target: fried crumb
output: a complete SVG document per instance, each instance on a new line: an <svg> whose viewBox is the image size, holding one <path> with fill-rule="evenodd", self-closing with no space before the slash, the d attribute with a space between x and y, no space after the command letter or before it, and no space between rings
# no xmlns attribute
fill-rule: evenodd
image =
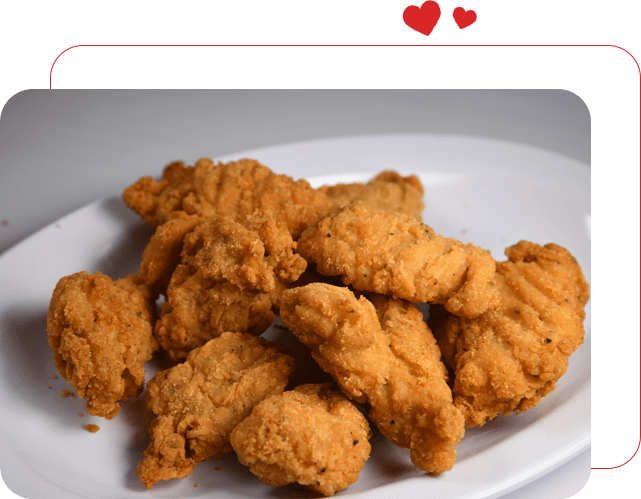
<svg viewBox="0 0 641 499"><path fill-rule="evenodd" d="M47 387L48 389L52 389L52 385L50 384L48 384Z"/></svg>
<svg viewBox="0 0 641 499"><path fill-rule="evenodd" d="M9 221L5 219L6 220L2 220L2 224L3 226L7 226L9 225Z"/></svg>
<svg viewBox="0 0 641 499"><path fill-rule="evenodd" d="M60 396L61 398L65 398L69 397L76 398L76 397L75 393L66 389L64 390L63 390Z"/></svg>
<svg viewBox="0 0 641 499"><path fill-rule="evenodd" d="M219 466L216 466L215 469L215 471L219 471L223 470L223 468Z"/></svg>
<svg viewBox="0 0 641 499"><path fill-rule="evenodd" d="M84 414L82 413L78 413L79 418L80 417L84 417Z"/></svg>
<svg viewBox="0 0 641 499"><path fill-rule="evenodd" d="M198 488L199 486L199 484L194 484L194 488Z"/></svg>
<svg viewBox="0 0 641 499"><path fill-rule="evenodd" d="M92 424L88 424L85 426L85 430L91 433L95 433L99 431L100 429L101 428L97 425Z"/></svg>
<svg viewBox="0 0 641 499"><path fill-rule="evenodd" d="M58 379L58 375L57 374L53 374L51 377L51 379Z"/></svg>
<svg viewBox="0 0 641 499"><path fill-rule="evenodd" d="M56 224L55 227L59 229L62 227L58 224Z"/></svg>

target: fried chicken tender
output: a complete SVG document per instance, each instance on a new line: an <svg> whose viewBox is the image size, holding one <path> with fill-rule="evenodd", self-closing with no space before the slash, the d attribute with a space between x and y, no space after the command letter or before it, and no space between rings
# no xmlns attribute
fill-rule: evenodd
<svg viewBox="0 0 641 499"><path fill-rule="evenodd" d="M274 221L250 216L241 218L227 217L212 217L184 235L181 262L174 271L167 290L167 301L163 304L160 317L155 326L154 333L160 345L174 361L186 358L190 351L226 331L243 332L259 335L273 322L275 315L272 310L276 293L281 287L278 282L294 282L306 269L306 261L294 252L296 246L286 228Z"/></svg>
<svg viewBox="0 0 641 499"><path fill-rule="evenodd" d="M254 160L244 159L234 162L215 164L211 159L203 158L196 162L194 166L185 166L183 162L173 162L165 168L161 180L157 181L150 177L141 178L122 193L125 204L141 215L147 224L153 227L166 223L174 211L183 211L188 214L206 217L229 215L239 216L254 215L277 220L285 226L296 240L305 228L315 224L338 207L336 203L324 194L312 188L305 179L295 181L287 175L276 174L267 167Z"/></svg>
<svg viewBox="0 0 641 499"><path fill-rule="evenodd" d="M196 215L188 215L181 211L173 213L168 221L158 226L150 241L145 248L138 272L138 276L151 288L154 298L161 294L165 294L173 272L180 263L180 255L185 235L206 219Z"/></svg>
<svg viewBox="0 0 641 499"><path fill-rule="evenodd" d="M424 189L418 177L414 175L404 177L393 171L383 171L366 184L358 183L327 185L321 186L318 190L324 193L339 204L343 205L360 202L382 210L407 214L421 221L424 205L423 199Z"/></svg>
<svg viewBox="0 0 641 499"><path fill-rule="evenodd" d="M148 383L147 407L158 416L149 427L151 441L137 469L137 475L149 490L159 481L185 477L193 471L196 464L211 457L222 458L232 450L229 439L234 427L250 414L254 406L266 398L283 392L294 375L295 360L285 352L284 346L248 334L227 332L191 352L185 362L156 374Z"/></svg>
<svg viewBox="0 0 641 499"><path fill-rule="evenodd" d="M144 388L144 364L158 347L152 333L153 311L148 288L134 275L113 281L107 276L99 272L92 274L83 271L61 278L55 288L50 302L47 324L48 343L53 351L56 368L68 384L72 385L78 396L86 400L86 410L88 414L113 419L119 412L119 402L138 396Z"/></svg>
<svg viewBox="0 0 641 499"><path fill-rule="evenodd" d="M336 287L321 282L289 290L284 293L281 309L281 318L299 340L310 348L313 357L324 371L330 373L342 390L350 399L371 405L370 418L389 440L399 446L410 449L412 462L423 471L437 474L451 469L456 459L456 447L464 435L464 417L452 402L452 394L446 382L446 373L433 337L423 319L421 312L411 303L380 297L374 299L379 308L378 314L373 304L364 297L357 299L349 289Z"/></svg>
<svg viewBox="0 0 641 499"><path fill-rule="evenodd" d="M565 249L555 244L541 246L531 242L522 241L506 250L507 262L497 262L496 281L500 299L497 307L473 319L461 318L449 314L440 307L431 307L429 324L437 338L447 364L455 373L453 392L455 403L465 416L467 427L481 426L499 414L507 415L535 407L543 397L554 390L559 379L567 370L570 355L583 343L584 333L585 306L589 298L589 286L576 259Z"/></svg>
<svg viewBox="0 0 641 499"><path fill-rule="evenodd" d="M341 276L344 283L358 290L374 292L408 300L414 302L429 302L445 304L447 310L457 315L473 317L492 307L497 299L494 287L495 263L489 251L435 234L434 230L408 215L385 212L362 204L347 205L339 211L324 219L315 227L306 230L298 241L298 251L307 261L316 263L318 272L331 276Z"/></svg>
<svg viewBox="0 0 641 499"><path fill-rule="evenodd" d="M278 486L295 483L305 488L330 496L356 481L371 451L369 440L371 433L367 420L349 400L331 383L301 385L280 395L265 399L254 408L251 415L239 424L232 432L230 441L241 463L247 466L264 484Z"/></svg>

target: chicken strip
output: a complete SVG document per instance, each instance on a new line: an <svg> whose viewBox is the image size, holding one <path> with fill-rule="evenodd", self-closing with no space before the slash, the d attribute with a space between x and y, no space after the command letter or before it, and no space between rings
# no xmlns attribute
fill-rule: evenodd
<svg viewBox="0 0 641 499"><path fill-rule="evenodd" d="M329 185L321 186L318 190L322 192L342 206L351 203L360 202L382 210L407 214L421 221L424 205L423 198L424 190L419 178L415 175L404 177L393 171L383 171L366 184L356 183Z"/></svg>
<svg viewBox="0 0 641 499"><path fill-rule="evenodd" d="M253 407L266 398L283 392L292 378L295 370L294 358L286 354L283 346L248 334L227 332L191 352L185 362L156 374L148 383L147 407L158 416L150 426L151 441L137 469L137 475L149 490L159 481L185 477L193 471L196 464L211 457L222 458L232 450L229 440L232 430L251 413Z"/></svg>
<svg viewBox="0 0 641 499"><path fill-rule="evenodd" d="M316 263L318 272L325 275L342 277L343 282L358 290L374 292L408 300L414 302L429 302L445 304L447 310L457 315L473 317L492 307L497 299L494 287L495 263L489 251L435 234L434 230L408 215L385 212L362 204L347 205L339 211L321 221L317 227L307 229L298 241L298 251L307 261Z"/></svg>
<svg viewBox="0 0 641 499"><path fill-rule="evenodd" d="M438 341L448 366L455 374L453 391L455 403L465 416L467 427L481 426L499 414L507 415L535 407L543 397L554 390L557 382L567 369L570 355L584 342L584 308L589 298L589 286L577 261L567 250L555 244L539 245L524 240L506 250L508 261L497 263L496 281L500 299L497 307L473 319L456 317L437 306L431 307L429 323Z"/></svg>
<svg viewBox="0 0 641 499"><path fill-rule="evenodd" d="M369 442L372 434L367 420L349 400L330 383L301 385L278 396L273 396L261 402L253 409L252 414L233 430L230 441L241 463L247 466L264 484L278 486L295 483L329 497L355 482L369 456L371 449Z"/></svg>
<svg viewBox="0 0 641 499"><path fill-rule="evenodd" d="M306 261L293 252L296 246L287 230L275 221L249 216L244 218L224 217L215 217L208 219L184 236L180 265L175 269L167 290L167 301L162 305L161 316L155 326L154 333L160 345L175 362L185 358L190 351L226 331L247 332L259 335L274 321L273 302L275 292L283 287L279 283L295 282L306 268Z"/></svg>
<svg viewBox="0 0 641 499"><path fill-rule="evenodd" d="M330 373L345 394L351 399L361 403L367 402L371 405L370 418L390 441L411 451L410 456L414 465L427 472L437 474L451 469L456 459L456 447L464 435L464 417L452 402L452 394L446 382L446 372L440 361L440 352L434 347L435 340L423 320L421 312L412 304L398 300L376 298L381 318L380 322L374 305L364 297L357 299L349 289L336 287L321 282L289 290L284 293L281 309L281 318L299 340L310 348L313 357L324 371Z"/></svg>
<svg viewBox="0 0 641 499"><path fill-rule="evenodd" d="M72 385L78 396L86 400L86 412L110 420L119 413L119 402L138 396L144 388L144 364L158 347L152 334L153 312L149 289L134 275L113 281L107 276L99 272L92 274L83 271L61 278L55 288L50 302L47 324L48 343L53 351L56 368L68 384Z"/></svg>
<svg viewBox="0 0 641 499"><path fill-rule="evenodd" d="M122 193L125 204L141 215L147 224L153 227L166 223L174 211L183 211L189 214L204 217L227 215L243 216L254 215L277 220L287 228L295 240L307 226L313 225L337 208L337 204L323 193L312 188L305 179L295 181L287 175L276 174L267 167L254 160L244 159L234 162L215 164L211 159L203 158L196 162L194 166L185 166L183 162L173 162L166 167L159 182L148 176L141 178Z"/></svg>

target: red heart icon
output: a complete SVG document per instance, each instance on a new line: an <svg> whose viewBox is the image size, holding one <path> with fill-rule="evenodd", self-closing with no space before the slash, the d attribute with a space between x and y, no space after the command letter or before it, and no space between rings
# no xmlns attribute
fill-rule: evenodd
<svg viewBox="0 0 641 499"><path fill-rule="evenodd" d="M462 29L469 26L475 22L477 18L476 12L473 10L469 10L467 11L461 7L458 7L454 10L453 15L454 19L460 29Z"/></svg>
<svg viewBox="0 0 641 499"><path fill-rule="evenodd" d="M441 13L438 3L432 0L428 0L419 7L412 5L407 7L403 13L403 20L409 27L425 35L429 36L439 20Z"/></svg>

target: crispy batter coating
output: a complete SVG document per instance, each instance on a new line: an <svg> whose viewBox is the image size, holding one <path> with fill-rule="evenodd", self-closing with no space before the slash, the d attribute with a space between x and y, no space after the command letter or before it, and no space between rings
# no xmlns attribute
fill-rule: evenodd
<svg viewBox="0 0 641 499"><path fill-rule="evenodd" d="M383 171L366 184L356 183L329 185L322 186L318 190L324 193L341 205L350 204L356 202L360 202L382 210L408 214L420 221L425 206L423 201L424 189L418 177L414 175L404 177L393 171Z"/></svg>
<svg viewBox="0 0 641 499"><path fill-rule="evenodd" d="M428 226L407 215L386 212L361 204L353 204L345 207L320 222L317 227L306 230L298 241L298 251L308 261L315 262L320 273L333 276L340 275L344 283L352 286L358 290L374 292L417 302L443 303L451 313L468 317L473 317L492 307L497 299L492 280L495 274L495 263L489 252L472 245L438 235Z"/></svg>
<svg viewBox="0 0 641 499"><path fill-rule="evenodd" d="M122 198L126 205L138 213L149 226L156 227L168 221L172 212L183 210L182 205L183 200L195 189L195 169L184 165L183 161L175 161L165 166L161 180L157 181L150 176L142 177L123 191ZM191 214L198 214L193 212L187 212Z"/></svg>
<svg viewBox="0 0 641 499"><path fill-rule="evenodd" d="M306 269L306 261L293 252L296 246L287 230L275 221L250 216L238 219L230 216L210 218L185 235L181 255L181 264L176 267L167 290L167 301L163 304L160 317L155 326L154 333L160 345L174 361L184 359L190 351L226 331L243 332L259 335L272 323L275 317L272 309L277 290L282 288L278 283L295 281Z"/></svg>
<svg viewBox="0 0 641 499"><path fill-rule="evenodd" d="M234 427L250 414L254 406L266 398L283 392L293 376L295 367L294 359L286 354L283 346L248 334L227 332L191 352L185 362L158 373L148 383L147 405L158 417L150 426L151 441L144 453L144 458L137 467L137 475L148 489L153 487L158 481L184 477L190 474L197 463L211 457L222 458L232 450L229 439Z"/></svg>
<svg viewBox="0 0 641 499"><path fill-rule="evenodd" d="M448 365L455 372L454 393L455 403L465 416L467 427L480 426L500 414L507 415L535 407L543 397L553 391L559 378L566 372L570 355L583 343L584 331L585 306L589 298L589 287L576 260L566 249L554 244L542 246L526 241L522 241L506 250L508 261L498 262L496 280L500 298L498 306L474 319L461 318L449 314L440 307L432 307L429 321Z"/></svg>
<svg viewBox="0 0 641 499"><path fill-rule="evenodd" d="M370 417L384 435L395 444L410 449L412 462L421 469L430 473L440 473L451 469L456 459L456 447L464 435L464 417L452 402L452 394L446 382L446 372L440 361L440 352L434 346L435 341L417 308L412 304L398 300L376 298L382 323L373 304L364 297L357 299L349 289L334 287L321 282L285 291L281 308L281 319L291 329L298 339L309 347L314 358L325 371L330 373L348 397L359 402L369 402L371 406Z"/></svg>
<svg viewBox="0 0 641 499"><path fill-rule="evenodd" d="M119 402L135 397L141 393L144 385L144 363L151 358L158 345L152 335L153 310L148 289L134 274L114 281L100 272L92 274L82 271L60 279L50 300L47 328L48 342L53 351L56 368L67 382L72 385L78 395L87 401L86 410L89 414L111 419L119 413Z"/></svg>
<svg viewBox="0 0 641 499"><path fill-rule="evenodd" d="M371 433L367 420L345 396L331 383L300 385L293 390L265 399L253 409L252 414L238 425L232 433L230 441L241 463L247 466L264 484L278 486L294 483L329 496L355 482L371 451L369 440Z"/></svg>
<svg viewBox="0 0 641 499"><path fill-rule="evenodd" d="M312 188L305 179L295 181L287 175L275 174L267 167L254 160L244 159L234 162L215 164L211 159L203 158L196 162L194 166L185 166L183 162L173 162L166 167L159 182L147 176L142 178L122 192L125 204L141 215L147 224L155 227L167 221L172 212L181 210L187 213L204 217L227 215L255 215L277 220L285 226L296 240L305 227L313 225L337 208L337 204L323 193Z"/></svg>
<svg viewBox="0 0 641 499"><path fill-rule="evenodd" d="M185 235L206 219L196 215L188 215L180 210L172 214L169 220L158 226L150 241L145 248L139 269L138 276L152 289L154 297L165 293L173 272L180 263L180 255Z"/></svg>

